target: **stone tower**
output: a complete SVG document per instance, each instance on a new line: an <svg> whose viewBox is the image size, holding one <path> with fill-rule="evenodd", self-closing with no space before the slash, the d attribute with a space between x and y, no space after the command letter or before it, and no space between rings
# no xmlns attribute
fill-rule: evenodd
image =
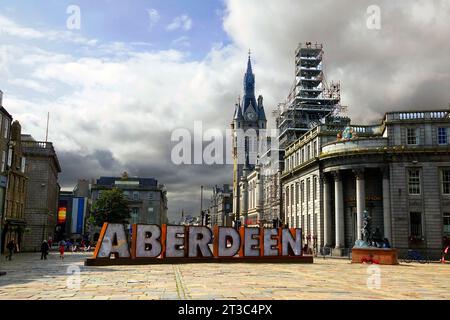
<svg viewBox="0 0 450 320"><path fill-rule="evenodd" d="M243 80L244 92L243 98L239 100L235 107L233 119L231 124L233 144L233 155L232 153L234 167L233 168L233 219L238 220L241 212L239 195L240 197L239 183L244 175L245 176L253 170L255 165L255 160L257 153L257 139L259 139L261 129L266 129L267 123L263 103L263 97L260 95L256 100L255 95L255 75L253 74L250 53L249 53L247 69ZM256 139L251 138L255 136Z"/></svg>

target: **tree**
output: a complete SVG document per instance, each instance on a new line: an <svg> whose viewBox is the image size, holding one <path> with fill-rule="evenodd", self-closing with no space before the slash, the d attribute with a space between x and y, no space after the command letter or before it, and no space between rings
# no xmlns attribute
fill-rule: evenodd
<svg viewBox="0 0 450 320"><path fill-rule="evenodd" d="M114 188L113 189L104 191L94 204L93 209L95 224L99 226L102 226L104 222L127 224L129 223L130 215L130 210L128 206L128 203L120 189Z"/></svg>

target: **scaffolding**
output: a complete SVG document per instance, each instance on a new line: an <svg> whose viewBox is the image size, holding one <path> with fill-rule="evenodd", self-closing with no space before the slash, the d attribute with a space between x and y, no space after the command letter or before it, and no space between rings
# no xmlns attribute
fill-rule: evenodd
<svg viewBox="0 0 450 320"><path fill-rule="evenodd" d="M273 115L276 119L277 128L280 130L279 142L281 147L285 147L312 128L322 123L333 120L343 109L340 104L340 82L326 82L323 70L323 44L300 43L295 52L295 80L289 92L287 99L274 110Z"/></svg>

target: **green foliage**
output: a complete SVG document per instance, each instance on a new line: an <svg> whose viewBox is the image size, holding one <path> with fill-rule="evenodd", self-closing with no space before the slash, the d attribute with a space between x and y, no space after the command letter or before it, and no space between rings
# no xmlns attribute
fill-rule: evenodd
<svg viewBox="0 0 450 320"><path fill-rule="evenodd" d="M104 222L127 224L129 223L130 215L130 210L128 206L128 203L120 189L114 188L115 189L107 190L103 191L101 195L93 205L93 212L96 226L102 226Z"/></svg>

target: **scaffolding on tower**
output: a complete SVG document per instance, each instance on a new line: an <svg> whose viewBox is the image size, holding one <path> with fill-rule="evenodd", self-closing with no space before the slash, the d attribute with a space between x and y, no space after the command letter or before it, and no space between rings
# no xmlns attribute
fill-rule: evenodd
<svg viewBox="0 0 450 320"><path fill-rule="evenodd" d="M312 128L322 123L341 121L339 116L346 108L341 106L340 89L340 82L327 82L323 70L323 44L307 42L305 43L300 43L295 52L295 79L293 84L285 101L279 104L277 108L273 111L273 115L276 119L277 128L280 130L279 142L281 147L285 147L297 139L302 135Z"/></svg>

